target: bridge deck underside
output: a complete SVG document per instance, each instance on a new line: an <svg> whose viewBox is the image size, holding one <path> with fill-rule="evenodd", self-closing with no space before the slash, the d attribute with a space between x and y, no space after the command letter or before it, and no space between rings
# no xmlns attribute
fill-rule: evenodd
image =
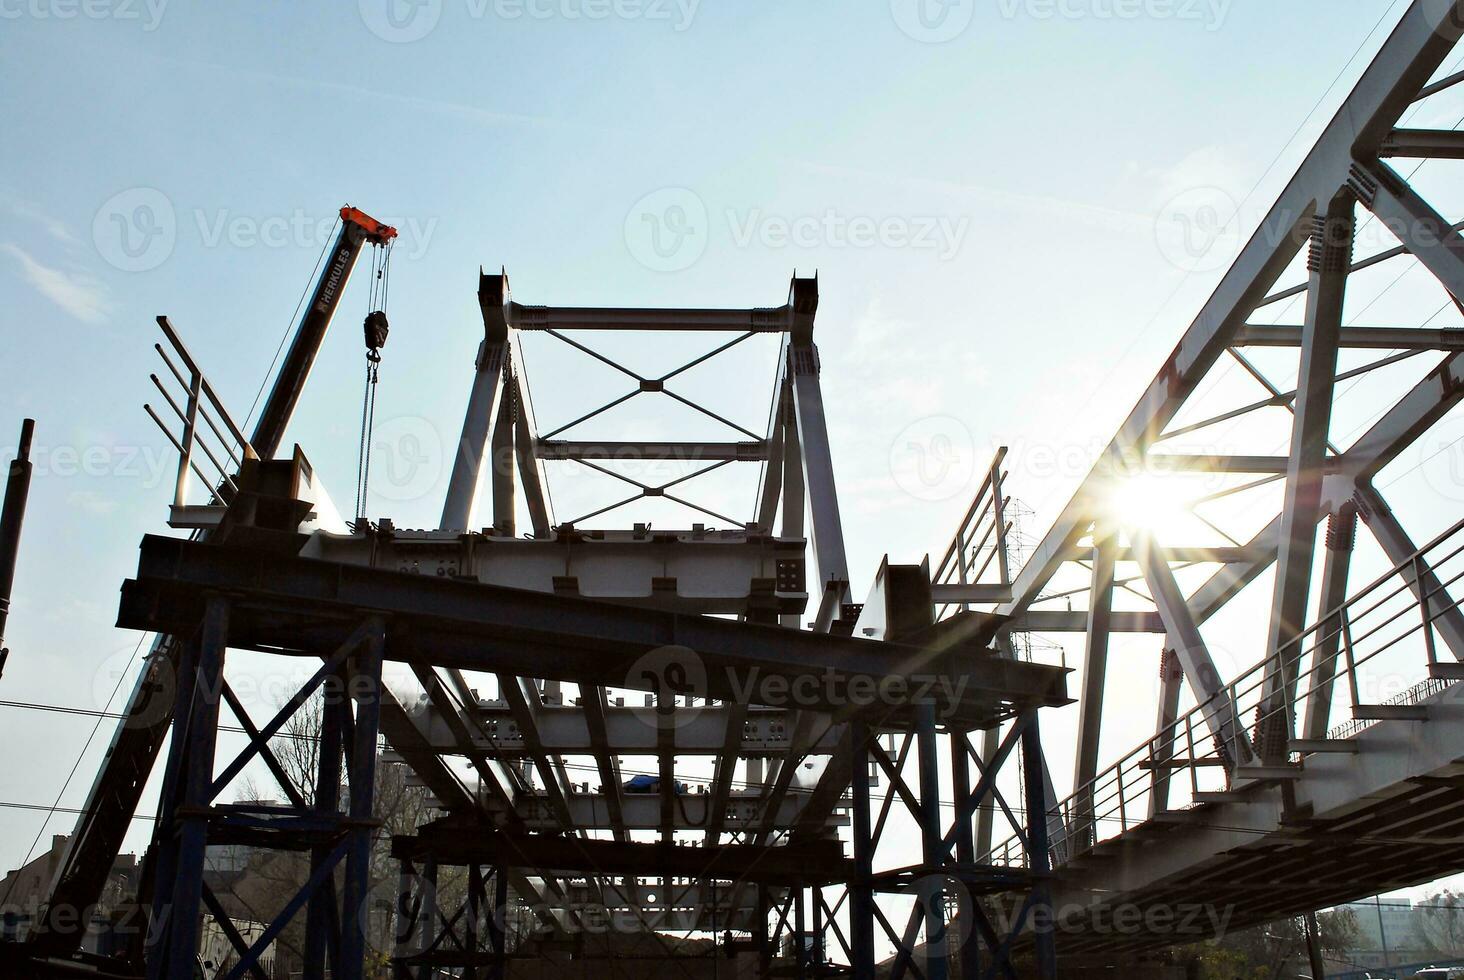
<svg viewBox="0 0 1464 980"><path fill-rule="evenodd" d="M1219 931L1230 931L1428 881L1464 868L1464 685L1455 684L1426 701L1429 721L1381 721L1357 735L1358 753L1307 756L1302 777L1290 785L1258 784L1242 791L1238 801L1206 804L1160 815L1077 856L1057 869L1054 897L1059 949L1065 956L1150 950L1211 938Z"/></svg>

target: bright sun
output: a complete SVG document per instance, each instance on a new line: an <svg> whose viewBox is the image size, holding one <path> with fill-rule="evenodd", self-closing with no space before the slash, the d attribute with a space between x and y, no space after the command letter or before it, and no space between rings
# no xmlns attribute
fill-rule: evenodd
<svg viewBox="0 0 1464 980"><path fill-rule="evenodd" d="M1109 504L1113 518L1128 529L1152 531L1159 540L1177 543L1174 539L1192 531L1194 519L1188 505L1182 481L1164 478L1153 474L1139 474L1117 482L1112 489Z"/></svg>

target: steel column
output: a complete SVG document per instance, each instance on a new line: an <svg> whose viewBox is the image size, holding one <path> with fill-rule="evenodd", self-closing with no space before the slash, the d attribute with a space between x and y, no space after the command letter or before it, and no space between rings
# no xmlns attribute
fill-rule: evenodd
<svg viewBox="0 0 1464 980"><path fill-rule="evenodd" d="M1340 608L1346 600L1348 578L1355 537L1357 511L1350 502L1329 517L1326 535L1326 551L1322 575L1320 608L1323 624L1313 638L1312 675L1306 699L1301 738L1322 740L1328 732L1336 664L1342 630L1340 615L1327 621L1328 614Z"/></svg>
<svg viewBox="0 0 1464 980"><path fill-rule="evenodd" d="M369 913L366 904L370 886L370 858L375 826L373 819L375 778L381 703L379 691L385 642L384 624L378 619L370 624L370 635L355 655L349 695L357 702L351 729L347 837L348 841L341 910L341 953L334 976L346 980L363 980Z"/></svg>
<svg viewBox="0 0 1464 980"><path fill-rule="evenodd" d="M1167 810L1172 772L1168 764L1174 754L1174 746L1178 733L1175 727L1183 677L1183 671L1175 651L1167 647L1161 652L1159 672L1160 689L1155 726L1155 744L1152 751L1152 760L1155 766L1152 772L1149 811L1150 817Z"/></svg>
<svg viewBox="0 0 1464 980"><path fill-rule="evenodd" d="M495 533L511 537L515 535L515 404L511 386L500 399L496 420L492 433L491 460L491 481L493 508L493 522Z"/></svg>
<svg viewBox="0 0 1464 980"><path fill-rule="evenodd" d="M1037 975L1040 980L1056 980L1056 955L1053 918L1048 877L1052 868L1047 817L1049 798L1045 792L1044 768L1037 709L1029 709L1025 717L1017 723L1023 726L1021 735L1022 769L1026 805L1027 865L1032 876L1030 902L1034 920L1033 938Z"/></svg>
<svg viewBox="0 0 1464 980"><path fill-rule="evenodd" d="M851 952L851 974L854 980L875 980L874 922L874 907L872 885L872 854L874 843L871 833L869 779L869 729L863 721L850 722L852 848L854 864L854 876L849 885Z"/></svg>
<svg viewBox="0 0 1464 980"><path fill-rule="evenodd" d="M1283 505L1274 592L1268 636L1267 656L1272 659L1266 678L1262 724L1257 748L1264 759L1274 762L1285 758L1290 738L1295 737L1289 720L1298 670L1295 641L1305 627L1326 456L1344 298L1353 245L1355 198L1346 190L1333 199L1326 214L1315 216L1308 260L1309 281Z"/></svg>
<svg viewBox="0 0 1464 980"><path fill-rule="evenodd" d="M471 526L475 501L481 477L482 461L488 446L490 431L499 415L504 389L504 378L507 343L485 340L479 347L476 364L476 373L456 450L440 525L443 530L467 530Z"/></svg>
<svg viewBox="0 0 1464 980"><path fill-rule="evenodd" d="M918 899L923 907L926 959L924 970L926 980L946 980L949 970L943 889L938 869L945 864L947 849L943 842L938 752L934 705L927 701L917 706L916 730L919 789L919 820L921 832L924 869Z"/></svg>
<svg viewBox="0 0 1464 980"><path fill-rule="evenodd" d="M176 821L178 838L176 870L172 882L172 906L167 909L168 935L164 976L171 980L193 980L198 945L208 823L207 808L212 796L213 770L223 664L228 632L229 610L227 599L212 596L207 602L197 648L197 665L186 695L191 707L186 757L169 761L181 768L180 796L185 809Z"/></svg>
<svg viewBox="0 0 1464 980"><path fill-rule="evenodd" d="M1093 549L1086 649L1073 787L1078 796L1074 808L1072 833L1076 835L1079 848L1091 842L1095 831L1093 825L1093 782L1097 772L1112 614L1118 529L1108 523L1094 524Z"/></svg>

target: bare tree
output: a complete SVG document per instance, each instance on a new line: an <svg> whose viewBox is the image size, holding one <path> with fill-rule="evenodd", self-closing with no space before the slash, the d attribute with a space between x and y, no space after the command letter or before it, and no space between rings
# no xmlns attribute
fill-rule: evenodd
<svg viewBox="0 0 1464 980"><path fill-rule="evenodd" d="M1464 954L1464 893L1445 889L1427 897L1420 903L1419 932L1424 945L1433 953L1454 958Z"/></svg>
<svg viewBox="0 0 1464 980"><path fill-rule="evenodd" d="M389 850L392 835L412 832L430 816L429 797L424 787L409 785L403 765L377 763L374 782L374 816L382 825L376 836L371 863L371 895L385 895L384 883L395 881L397 872ZM309 854L263 851L250 855L247 869L224 887L232 913L258 921L268 921L310 877ZM316 805L325 703L319 693L302 704L269 744L285 776L309 805ZM372 958L371 972L385 974L385 951L391 948L393 924L390 909L366 909L371 945L382 954ZM277 950L288 954L287 958L303 963L304 914L297 915L277 940ZM263 789L250 777L242 781L235 799L257 801L285 796L280 788ZM454 883L445 875L443 892L452 892ZM347 787L342 786L336 798L341 801L348 799Z"/></svg>

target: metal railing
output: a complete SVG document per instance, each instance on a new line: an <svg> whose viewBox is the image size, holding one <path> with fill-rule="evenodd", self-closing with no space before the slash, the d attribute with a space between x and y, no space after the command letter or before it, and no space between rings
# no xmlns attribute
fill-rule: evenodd
<svg viewBox="0 0 1464 980"><path fill-rule="evenodd" d="M183 430L176 436L150 404L144 404L143 408L179 453L173 500L173 508L186 508L192 475L196 476L209 490L208 504L223 504L238 489L234 479L244 459L256 457L255 451L233 420L167 317L159 315L157 322L182 367L178 365L160 343L153 345L172 378L182 390L181 403L157 373L151 374L150 378ZM211 433L215 446L205 436L203 426ZM200 465L201 460L212 468L208 473Z"/></svg>
<svg viewBox="0 0 1464 980"><path fill-rule="evenodd" d="M1462 519L1406 560L1384 573L1265 660L1250 668L1210 698L1188 710L1049 810L1049 826L1062 828L1051 838L1052 864L1060 865L1101 841L1117 837L1162 812L1180 810L1217 799L1206 794L1224 793L1254 782L1286 777L1295 757L1314 750L1308 739L1351 739L1381 720L1422 718L1420 703L1464 677L1464 668L1452 657L1441 663L1436 623L1446 615L1457 616L1460 604L1448 591L1464 574L1464 523ZM1027 861L1020 836L1012 838L992 850L990 862L1021 867ZM1326 728L1342 703L1351 708L1349 721ZM1298 715L1305 728L1298 734Z"/></svg>

